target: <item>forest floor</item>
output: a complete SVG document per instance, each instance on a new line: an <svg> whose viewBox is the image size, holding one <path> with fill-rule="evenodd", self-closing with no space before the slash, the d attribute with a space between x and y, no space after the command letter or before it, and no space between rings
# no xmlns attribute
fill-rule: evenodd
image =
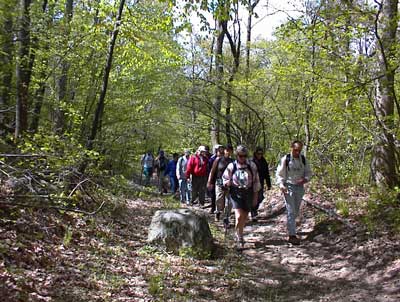
<svg viewBox="0 0 400 302"><path fill-rule="evenodd" d="M233 229L224 237L221 222L214 222L214 217L204 210L209 215L210 227L218 249L215 256L208 260L198 260L185 256L176 256L155 250L146 244L148 228L153 214L158 209L177 206L158 197L129 199L119 203L95 216L86 216L76 213L31 209L16 210L8 207L0 207L0 301L57 301L61 302L96 301L324 301L371 301L400 302L400 241L398 236L381 233L368 233L354 221L354 229L327 217L312 206L303 206L301 227L302 241L300 246L289 245L286 241L285 213L283 203L277 191L270 191L262 205L258 222L250 222L245 230L246 247L241 253L235 250L233 240ZM350 202L358 202L364 196L356 195Z"/></svg>

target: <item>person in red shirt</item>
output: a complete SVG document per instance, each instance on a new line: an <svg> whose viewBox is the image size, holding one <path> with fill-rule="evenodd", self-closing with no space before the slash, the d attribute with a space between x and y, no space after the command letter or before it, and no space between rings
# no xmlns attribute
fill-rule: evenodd
<svg viewBox="0 0 400 302"><path fill-rule="evenodd" d="M187 164L186 177L189 181L190 178L192 183L192 188L191 205L195 202L198 197L199 203L202 207L205 202L205 198L207 179L207 167L208 159L206 155L206 149L204 146L200 146L195 154L191 156Z"/></svg>

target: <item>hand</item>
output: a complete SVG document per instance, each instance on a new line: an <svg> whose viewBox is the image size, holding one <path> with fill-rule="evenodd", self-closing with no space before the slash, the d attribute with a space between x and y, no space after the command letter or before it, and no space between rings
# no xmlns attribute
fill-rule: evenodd
<svg viewBox="0 0 400 302"><path fill-rule="evenodd" d="M287 187L286 187L282 185L281 187L280 185L280 190L283 194L287 194L288 192L288 191Z"/></svg>
<svg viewBox="0 0 400 302"><path fill-rule="evenodd" d="M208 190L212 190L214 186L212 183L208 183L207 186L207 188Z"/></svg>

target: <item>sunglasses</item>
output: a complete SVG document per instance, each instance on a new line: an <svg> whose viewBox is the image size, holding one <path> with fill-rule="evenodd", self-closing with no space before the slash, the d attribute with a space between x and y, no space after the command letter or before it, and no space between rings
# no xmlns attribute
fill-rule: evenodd
<svg viewBox="0 0 400 302"><path fill-rule="evenodd" d="M247 154L238 154L237 156L240 158L246 158L247 156Z"/></svg>
<svg viewBox="0 0 400 302"><path fill-rule="evenodd" d="M263 153L262 152L258 152L258 153L255 154L257 155L263 155Z"/></svg>

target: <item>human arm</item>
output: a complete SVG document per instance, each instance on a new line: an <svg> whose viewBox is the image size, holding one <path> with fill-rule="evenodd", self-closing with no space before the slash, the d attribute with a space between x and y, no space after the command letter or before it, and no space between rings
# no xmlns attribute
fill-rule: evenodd
<svg viewBox="0 0 400 302"><path fill-rule="evenodd" d="M271 178L269 172L269 166L267 161L266 160L266 165L265 178L267 186L268 191L269 189L270 191L272 187Z"/></svg>
<svg viewBox="0 0 400 302"><path fill-rule="evenodd" d="M179 158L176 166L176 172L175 170L176 176L178 180L181 179L182 175L181 172L182 162L182 158Z"/></svg>
<svg viewBox="0 0 400 302"><path fill-rule="evenodd" d="M230 163L226 168L222 176L223 184L226 187L230 187L232 184L232 177L233 163Z"/></svg>
<svg viewBox="0 0 400 302"><path fill-rule="evenodd" d="M217 169L219 158L217 158L217 159L213 161L212 167L210 172L207 184L207 187L210 191L214 186L213 180Z"/></svg>
<svg viewBox="0 0 400 302"><path fill-rule="evenodd" d="M262 188L262 184L261 184L257 166L256 164L252 162L250 165L250 170L251 168L253 177L252 179L253 197L252 204L254 208L257 205L258 201L258 193Z"/></svg>
<svg viewBox="0 0 400 302"><path fill-rule="evenodd" d="M285 157L281 158L281 159L276 171L276 183L279 187L282 193L286 194L287 192L287 188L285 184L287 179L287 174L286 161Z"/></svg>
<svg viewBox="0 0 400 302"><path fill-rule="evenodd" d="M186 174L185 175L188 180L189 180L192 173L193 173L194 165L193 161L194 157L192 156L191 156L188 161L186 170Z"/></svg>
<svg viewBox="0 0 400 302"><path fill-rule="evenodd" d="M305 160L304 171L304 175L298 182L297 180L297 184L302 185L310 181L312 176L312 171L309 163L308 160ZM302 154L301 156L303 156Z"/></svg>

